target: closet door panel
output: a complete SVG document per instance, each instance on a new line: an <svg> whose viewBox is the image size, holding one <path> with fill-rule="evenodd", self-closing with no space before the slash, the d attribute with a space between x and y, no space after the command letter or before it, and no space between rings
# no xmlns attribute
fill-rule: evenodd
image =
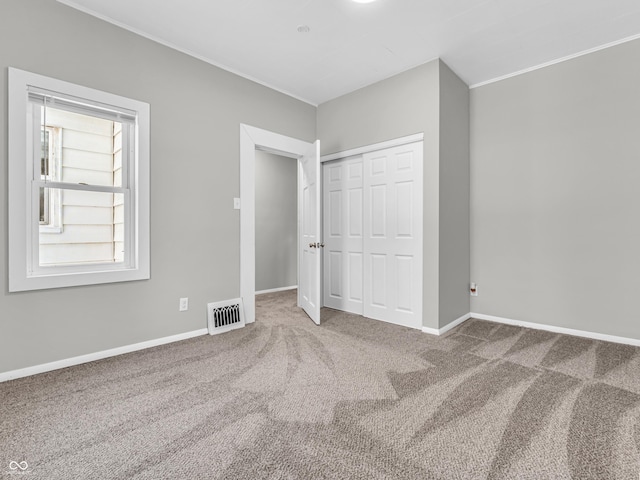
<svg viewBox="0 0 640 480"><path fill-rule="evenodd" d="M349 284L348 295L349 293L349 300L359 305L359 313L362 313L363 291L363 256L362 252L349 252L349 263L347 273Z"/></svg>
<svg viewBox="0 0 640 480"><path fill-rule="evenodd" d="M363 252L362 248L363 236L363 166L361 156L326 163L323 168L324 212L324 305L333 308L359 314L363 314Z"/></svg>
<svg viewBox="0 0 640 480"><path fill-rule="evenodd" d="M387 273L388 256L384 254L371 253L369 256L370 266L370 270L371 286L369 298L367 303L372 307L386 309L388 304L387 283L385 280Z"/></svg>
<svg viewBox="0 0 640 480"><path fill-rule="evenodd" d="M364 316L421 329L422 320L422 143L396 147L363 155L365 167L364 186L365 195L364 238L363 248L365 260L364 279Z"/></svg>
<svg viewBox="0 0 640 480"><path fill-rule="evenodd" d="M328 272L328 278L329 282L328 286L325 286L325 291L328 292L329 296L335 298L341 298L343 293L342 284L343 257L342 252L336 251L328 251L325 255L328 259L328 263L329 267Z"/></svg>
<svg viewBox="0 0 640 480"><path fill-rule="evenodd" d="M412 283L414 278L413 271L414 257L409 255L395 255L394 259L395 263L396 279L396 283L398 286L397 309L401 311L412 313L415 308L414 300L412 296L414 289Z"/></svg>

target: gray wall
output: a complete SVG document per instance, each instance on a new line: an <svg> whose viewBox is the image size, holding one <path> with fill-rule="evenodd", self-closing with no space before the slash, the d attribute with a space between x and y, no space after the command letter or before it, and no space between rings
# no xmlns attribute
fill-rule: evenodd
<svg viewBox="0 0 640 480"><path fill-rule="evenodd" d="M440 277L439 300L439 327L443 327L452 321L469 313L470 309L469 280L470 276L470 197L469 192L470 176L469 125L469 87L455 75L447 65L440 62L440 162L439 267Z"/></svg>
<svg viewBox="0 0 640 480"><path fill-rule="evenodd" d="M297 178L298 160L260 151L256 151L255 172L255 232L256 254L256 291L266 290L297 285L297 237L298 233L297 214Z"/></svg>
<svg viewBox="0 0 640 480"><path fill-rule="evenodd" d="M471 238L471 277L478 285L479 296L472 299L472 312L640 339L640 323L638 319L638 286L640 231L640 41L636 40L539 70L474 89L471 93Z"/></svg>
<svg viewBox="0 0 640 480"><path fill-rule="evenodd" d="M459 205L464 203L466 192L459 198L454 198L460 188L454 180L454 175L468 164L468 158L461 158L468 140L461 138L462 149L454 145L448 139L468 135L468 119L463 118L468 89L441 61L436 60L318 106L317 125L323 155L422 132L424 133L424 195L423 326L431 328L439 328L468 312L468 298L462 299L458 292L468 284L468 272L463 265L468 257L469 234L461 239L449 239L448 235L465 235L462 225L469 217ZM452 255L467 250L456 262L457 266L445 280L443 298L446 307L440 311L440 245L455 240ZM442 161L454 161L455 165L446 168L441 179L440 170ZM447 209L441 234L441 199ZM440 81L453 82L440 95ZM466 216L456 221L451 219L456 210ZM445 122L449 132L441 136L441 121ZM445 145L445 156L440 157L441 139ZM443 110L442 119L440 114L442 102L449 103ZM442 192L443 189L456 188L451 192Z"/></svg>
<svg viewBox="0 0 640 480"><path fill-rule="evenodd" d="M426 139L437 139L439 128L438 117L439 105L439 61L435 60L395 76L319 105L317 115L318 137L321 141L321 154L325 155L417 133L424 132ZM425 159L435 160L438 154L437 141L425 145Z"/></svg>
<svg viewBox="0 0 640 480"><path fill-rule="evenodd" d="M239 123L244 123L312 142L316 135L316 108L49 0L3 0L0 21L0 108L4 121L0 134L0 154L3 180L7 178L7 66L11 66L145 101L151 104L151 279L146 281L10 294L7 289L7 180L0 181L0 249L0 267L0 373L21 368L204 328L207 302L239 297L239 212L233 209L232 198L239 195ZM189 312L178 313L178 298L186 295L190 298Z"/></svg>

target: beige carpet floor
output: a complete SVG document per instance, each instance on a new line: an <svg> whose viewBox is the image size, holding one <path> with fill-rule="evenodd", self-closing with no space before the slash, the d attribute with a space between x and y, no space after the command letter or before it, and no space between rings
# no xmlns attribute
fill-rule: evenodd
<svg viewBox="0 0 640 480"><path fill-rule="evenodd" d="M0 478L59 479L499 479L640 479L640 348L473 320L469 320L442 338L332 310L323 311L323 324L318 327L295 307L295 291L257 297L257 323L226 334L203 337L0 384ZM10 462L27 462L25 471Z"/></svg>

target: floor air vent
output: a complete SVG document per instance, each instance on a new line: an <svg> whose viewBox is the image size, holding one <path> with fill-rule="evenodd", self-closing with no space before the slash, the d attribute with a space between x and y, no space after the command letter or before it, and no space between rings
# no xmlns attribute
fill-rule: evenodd
<svg viewBox="0 0 640 480"><path fill-rule="evenodd" d="M245 324L243 304L241 299L233 299L233 300L211 303L207 304L208 316L208 331L210 335L222 333L238 328L244 327Z"/></svg>

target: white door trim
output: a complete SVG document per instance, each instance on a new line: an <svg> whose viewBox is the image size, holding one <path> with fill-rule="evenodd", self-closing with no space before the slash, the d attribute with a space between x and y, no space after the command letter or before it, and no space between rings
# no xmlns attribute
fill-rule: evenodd
<svg viewBox="0 0 640 480"><path fill-rule="evenodd" d="M424 132L415 134L386 141L360 147L340 152L325 155L320 157L320 162L325 162L333 160L342 159L352 156L360 155L402 145L423 141L424 137Z"/></svg>
<svg viewBox="0 0 640 480"><path fill-rule="evenodd" d="M245 312L245 323L251 323L255 321L255 153L256 149L283 156L298 159L306 153L312 144L307 142L244 124L240 124L240 195L241 199L240 220L240 294L243 300Z"/></svg>

